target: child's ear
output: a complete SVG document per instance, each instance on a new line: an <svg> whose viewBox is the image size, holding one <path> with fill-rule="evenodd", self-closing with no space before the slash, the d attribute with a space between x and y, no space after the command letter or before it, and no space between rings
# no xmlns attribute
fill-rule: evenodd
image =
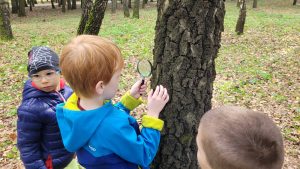
<svg viewBox="0 0 300 169"><path fill-rule="evenodd" d="M97 94L102 95L104 90L104 85L103 81L99 81L96 85L95 89L97 93Z"/></svg>

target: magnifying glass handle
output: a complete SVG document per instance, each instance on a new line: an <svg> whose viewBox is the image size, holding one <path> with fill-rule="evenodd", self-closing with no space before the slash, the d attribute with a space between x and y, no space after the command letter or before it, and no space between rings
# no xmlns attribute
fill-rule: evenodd
<svg viewBox="0 0 300 169"><path fill-rule="evenodd" d="M144 85L145 80L144 79L143 77L141 84L141 86Z"/></svg>

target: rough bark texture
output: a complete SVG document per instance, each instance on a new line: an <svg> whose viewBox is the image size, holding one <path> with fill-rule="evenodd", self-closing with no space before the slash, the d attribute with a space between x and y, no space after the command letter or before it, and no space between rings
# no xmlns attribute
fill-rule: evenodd
<svg viewBox="0 0 300 169"><path fill-rule="evenodd" d="M200 119L205 112L211 109L211 103L213 84L216 75L215 68L215 59L220 48L221 34L224 28L225 5L223 0L187 0L183 1L175 0L171 1L167 0L158 1L158 14L156 27L153 68L153 75L151 81L151 87L153 88L157 85L161 84L167 88L170 95L170 100L163 111L160 116L166 123L162 132L161 142L159 151L152 165L153 169L198 169L197 156L197 148L195 140Z"/></svg>
<svg viewBox="0 0 300 169"><path fill-rule="evenodd" d="M128 6L128 0L123 0L123 7L124 13L124 17L130 17L130 12Z"/></svg>
<svg viewBox="0 0 300 169"><path fill-rule="evenodd" d="M96 0L94 4L91 13L90 11L88 22L85 27L84 34L97 35L98 35L102 22L107 5L108 0Z"/></svg>
<svg viewBox="0 0 300 169"><path fill-rule="evenodd" d="M116 13L117 5L117 0L112 0L112 4L111 2L112 6L112 7L111 10L112 8L112 13Z"/></svg>
<svg viewBox="0 0 300 169"><path fill-rule="evenodd" d="M257 0L253 0L253 8L257 8Z"/></svg>
<svg viewBox="0 0 300 169"><path fill-rule="evenodd" d="M13 38L12 31L10 23L10 18L9 7L9 3L4 1L5 0L0 0L0 39L8 40Z"/></svg>
<svg viewBox="0 0 300 169"><path fill-rule="evenodd" d="M139 8L140 0L134 0L133 13L133 18L139 18Z"/></svg>
<svg viewBox="0 0 300 169"><path fill-rule="evenodd" d="M78 29L77 31L77 35L80 35L84 33L84 30L89 17L89 14L92 8L93 4L92 0L83 0L82 14Z"/></svg>
<svg viewBox="0 0 300 169"><path fill-rule="evenodd" d="M298 0L294 0L293 3L293 5L296 5L297 1Z"/></svg>
<svg viewBox="0 0 300 169"><path fill-rule="evenodd" d="M236 30L234 31L236 31L238 35L243 34L245 21L246 21L246 4L245 0L241 0L240 10L239 15L236 26Z"/></svg>
<svg viewBox="0 0 300 169"><path fill-rule="evenodd" d="M19 5L18 16L21 17L26 16L25 7L25 0L19 0Z"/></svg>

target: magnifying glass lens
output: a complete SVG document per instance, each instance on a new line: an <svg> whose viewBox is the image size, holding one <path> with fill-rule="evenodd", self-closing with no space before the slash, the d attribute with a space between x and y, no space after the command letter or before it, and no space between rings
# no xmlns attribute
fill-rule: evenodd
<svg viewBox="0 0 300 169"><path fill-rule="evenodd" d="M137 68L139 73L142 75L140 76L147 77L151 75L152 66L151 63L147 60L140 60L142 61L138 62Z"/></svg>

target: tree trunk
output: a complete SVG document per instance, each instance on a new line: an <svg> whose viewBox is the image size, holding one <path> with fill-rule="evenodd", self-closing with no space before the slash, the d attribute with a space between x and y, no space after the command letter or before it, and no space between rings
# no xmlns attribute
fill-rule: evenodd
<svg viewBox="0 0 300 169"><path fill-rule="evenodd" d="M117 0L112 0L112 13L116 13L117 5Z"/></svg>
<svg viewBox="0 0 300 169"><path fill-rule="evenodd" d="M67 9L70 10L71 10L71 0L67 0Z"/></svg>
<svg viewBox="0 0 300 169"><path fill-rule="evenodd" d="M140 0L134 0L133 14L133 18L139 18L139 8Z"/></svg>
<svg viewBox="0 0 300 169"><path fill-rule="evenodd" d="M297 1L298 0L294 0L293 3L293 5L296 5Z"/></svg>
<svg viewBox="0 0 300 169"><path fill-rule="evenodd" d="M253 0L253 8L257 8L257 0Z"/></svg>
<svg viewBox="0 0 300 169"><path fill-rule="evenodd" d="M131 1L132 0L128 0L128 8L132 8Z"/></svg>
<svg viewBox="0 0 300 169"><path fill-rule="evenodd" d="M91 0L83 0L82 14L81 18L77 32L77 35L80 35L84 33L84 30L89 17L89 15L91 11L93 5L93 1Z"/></svg>
<svg viewBox="0 0 300 169"><path fill-rule="evenodd" d="M0 39L7 40L11 39L13 38L12 31L10 23L10 18L9 7L9 3L4 0L0 0Z"/></svg>
<svg viewBox="0 0 300 169"><path fill-rule="evenodd" d="M61 0L62 12L65 13L66 11L66 6L65 8L66 4L66 0Z"/></svg>
<svg viewBox="0 0 300 169"><path fill-rule="evenodd" d="M26 16L25 7L25 0L19 0L19 5L18 16L21 17Z"/></svg>
<svg viewBox="0 0 300 169"><path fill-rule="evenodd" d="M130 17L130 12L128 6L128 0L123 0L123 7L124 13L124 17Z"/></svg>
<svg viewBox="0 0 300 169"><path fill-rule="evenodd" d="M211 109L211 103L213 87L213 82L216 76L215 67L215 59L220 47L221 33L224 29L224 25L225 5L223 0L205 1L196 0L174 1L162 0L157 2L158 10L158 14L156 27L153 68L153 75L151 81L151 86L153 89L156 85L161 84L167 88L171 99L159 117L165 121L164 129L161 134L161 139L160 148L152 165L152 168L159 169L198 169L196 138L200 117L207 111Z"/></svg>
<svg viewBox="0 0 300 169"><path fill-rule="evenodd" d="M90 13L88 21L86 26L85 27L84 34L97 35L98 35L102 22L107 5L108 0L96 0L93 6L91 13Z"/></svg>
<svg viewBox="0 0 300 169"><path fill-rule="evenodd" d="M236 26L236 30L235 30L239 36L240 35L243 34L245 21L246 21L246 4L245 0L241 0L240 10L239 15Z"/></svg>
<svg viewBox="0 0 300 169"><path fill-rule="evenodd" d="M76 9L76 0L72 0L72 5L71 9L74 10L72 9Z"/></svg>
<svg viewBox="0 0 300 169"><path fill-rule="evenodd" d="M12 10L12 14L17 14L18 12L18 8L19 4L18 6L18 0L11 0Z"/></svg>
<svg viewBox="0 0 300 169"><path fill-rule="evenodd" d="M32 11L32 8L34 4L33 0L29 0L29 3L30 11Z"/></svg>
<svg viewBox="0 0 300 169"><path fill-rule="evenodd" d="M54 0L51 0L51 3L52 9L55 9Z"/></svg>

